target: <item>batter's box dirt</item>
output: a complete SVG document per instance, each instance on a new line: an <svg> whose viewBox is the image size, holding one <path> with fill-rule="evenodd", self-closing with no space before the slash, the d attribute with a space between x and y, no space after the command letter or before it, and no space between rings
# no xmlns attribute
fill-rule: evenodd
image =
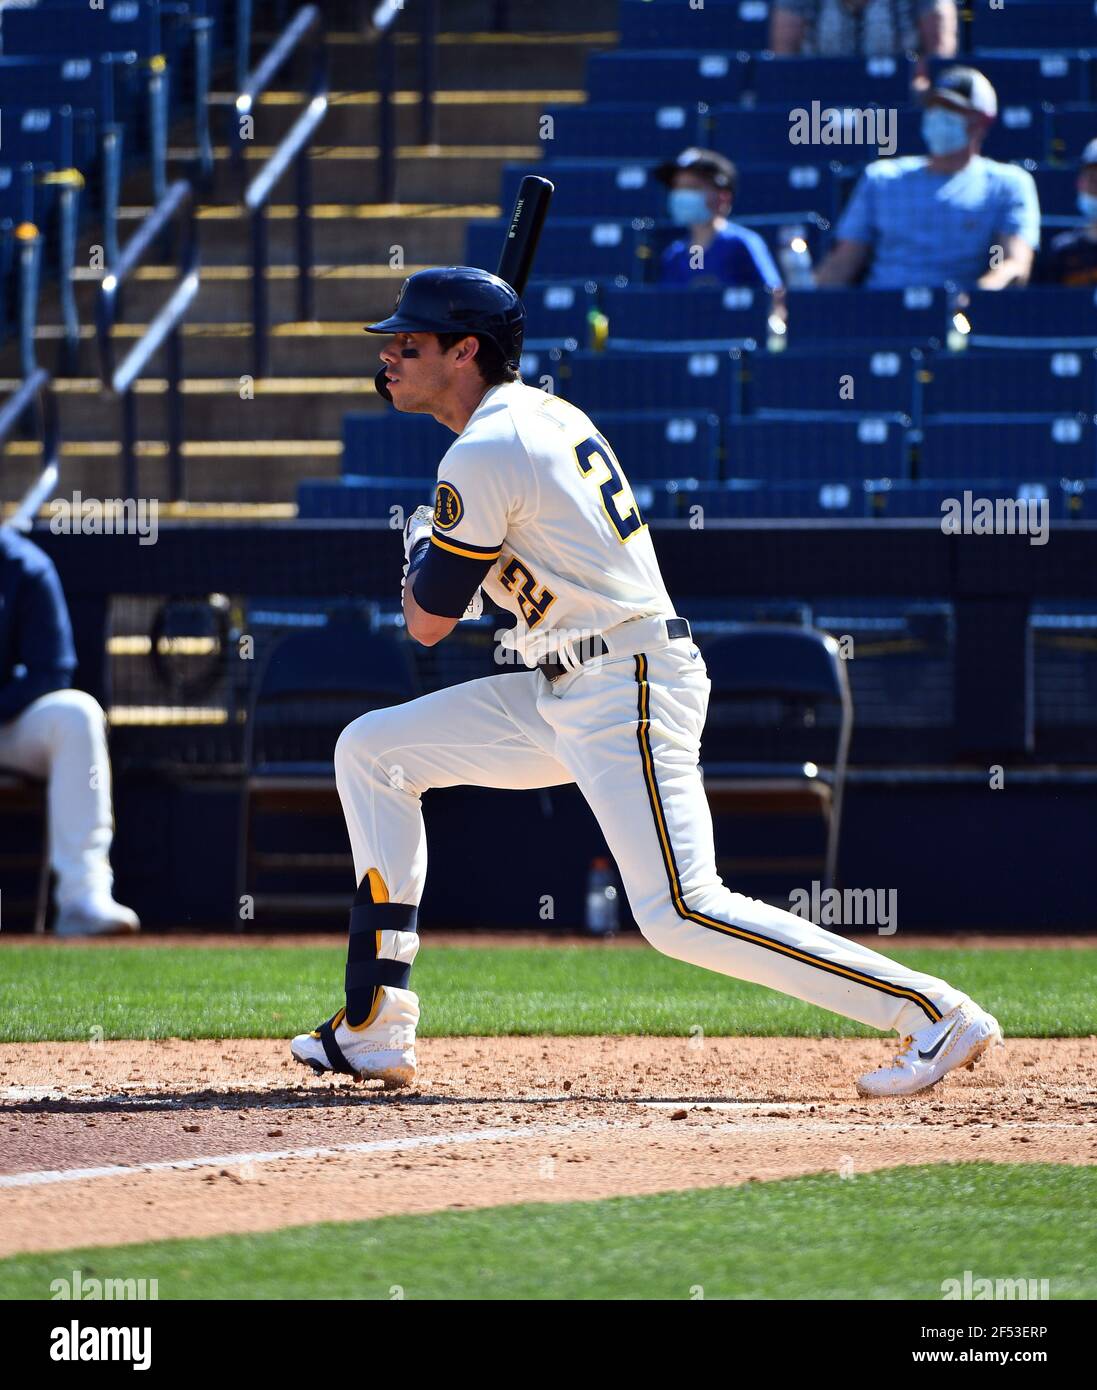
<svg viewBox="0 0 1097 1390"><path fill-rule="evenodd" d="M386 1093L347 1080L319 1079L287 1061L284 1041L183 1041L0 1045L0 1254L180 1236L263 1230L315 1221L528 1201L564 1201L739 1183L819 1171L856 1175L874 1168L919 1162L984 1159L1097 1162L1097 1044L1092 1040L1012 1040L982 1069L948 1077L941 1086L911 1100L867 1101L856 1096L853 1079L894 1047L881 1041L742 1038L611 1038L429 1038L419 1043L421 1070L417 1089Z"/></svg>

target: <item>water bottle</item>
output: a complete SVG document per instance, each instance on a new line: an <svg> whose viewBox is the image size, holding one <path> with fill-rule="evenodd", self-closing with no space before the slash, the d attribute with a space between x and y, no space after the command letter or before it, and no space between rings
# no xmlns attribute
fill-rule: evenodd
<svg viewBox="0 0 1097 1390"><path fill-rule="evenodd" d="M812 261L805 234L805 229L798 226L780 228L778 261L785 287L789 289L812 288L814 284Z"/></svg>
<svg viewBox="0 0 1097 1390"><path fill-rule="evenodd" d="M589 935L607 938L615 935L619 926L618 905L618 896L614 873L609 860L599 856L592 861L589 871L586 898L586 929Z"/></svg>

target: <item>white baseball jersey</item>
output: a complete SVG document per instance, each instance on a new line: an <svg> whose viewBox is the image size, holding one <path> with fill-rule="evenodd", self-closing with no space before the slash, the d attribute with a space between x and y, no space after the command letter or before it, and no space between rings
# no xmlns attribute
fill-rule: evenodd
<svg viewBox="0 0 1097 1390"><path fill-rule="evenodd" d="M566 401L516 381L491 388L439 465L432 542L445 552L479 562L495 560L483 581L485 593L517 617L517 627L503 639L532 667L565 634L598 634L634 617L673 616L674 610L662 580L649 530L611 445L584 413Z"/></svg>

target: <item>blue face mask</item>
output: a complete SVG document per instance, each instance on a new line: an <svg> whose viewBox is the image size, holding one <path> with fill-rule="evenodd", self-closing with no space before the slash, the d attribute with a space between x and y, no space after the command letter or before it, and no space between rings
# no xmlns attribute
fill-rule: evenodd
<svg viewBox="0 0 1097 1390"><path fill-rule="evenodd" d="M1097 221L1097 194L1079 192L1077 196L1077 206L1080 213L1089 221Z"/></svg>
<svg viewBox="0 0 1097 1390"><path fill-rule="evenodd" d="M931 107L923 113L921 125L922 138L931 155L943 156L955 153L967 146L969 138L967 122L963 116L939 107Z"/></svg>
<svg viewBox="0 0 1097 1390"><path fill-rule="evenodd" d="M672 189L668 196L668 214L674 224L680 226L691 226L710 222L713 215L708 206L705 191L698 189Z"/></svg>

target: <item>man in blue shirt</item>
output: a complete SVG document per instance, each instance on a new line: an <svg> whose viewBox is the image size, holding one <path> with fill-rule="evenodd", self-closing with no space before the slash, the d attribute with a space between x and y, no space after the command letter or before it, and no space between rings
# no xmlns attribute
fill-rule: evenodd
<svg viewBox="0 0 1097 1390"><path fill-rule="evenodd" d="M1040 214L1035 182L1026 170L984 158L978 151L997 114L997 97L987 77L971 68L955 67L942 72L926 95L921 130L930 155L883 159L867 166L836 228L836 243L817 269L816 284L826 286L862 283L869 289L953 286L962 289L998 289L1028 283L1039 238Z"/></svg>
<svg viewBox="0 0 1097 1390"><path fill-rule="evenodd" d="M113 900L109 852L114 831L104 713L92 696L70 688L76 660L69 615L56 570L48 557L28 540L7 526L0 528L0 767L48 781L50 856L56 877L57 933L63 936L108 935L138 930L137 915Z"/></svg>
<svg viewBox="0 0 1097 1390"><path fill-rule="evenodd" d="M730 160L713 151L690 147L656 172L668 188L668 212L672 223L688 228L689 236L673 241L662 254L658 276L661 284L743 286L780 290L783 284L766 242L755 231L728 221L737 188L737 171Z"/></svg>

